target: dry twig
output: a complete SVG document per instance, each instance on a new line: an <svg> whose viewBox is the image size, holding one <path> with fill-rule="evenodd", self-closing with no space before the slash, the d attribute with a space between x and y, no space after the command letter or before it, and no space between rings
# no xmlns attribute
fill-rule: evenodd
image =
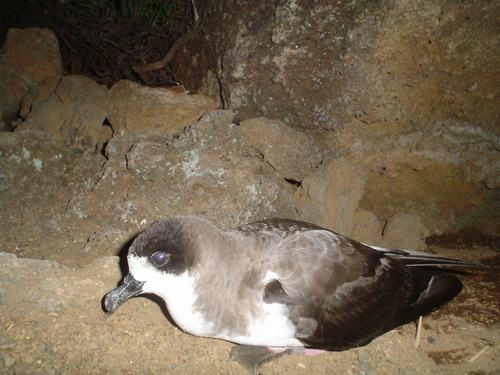
<svg viewBox="0 0 500 375"><path fill-rule="evenodd" d="M489 349L489 346L487 344L482 350L477 353L467 361L470 363L472 363L473 362L482 355Z"/></svg>
<svg viewBox="0 0 500 375"><path fill-rule="evenodd" d="M419 346L420 340L422 328L422 316L420 316L418 322L416 336L414 347L416 350Z"/></svg>

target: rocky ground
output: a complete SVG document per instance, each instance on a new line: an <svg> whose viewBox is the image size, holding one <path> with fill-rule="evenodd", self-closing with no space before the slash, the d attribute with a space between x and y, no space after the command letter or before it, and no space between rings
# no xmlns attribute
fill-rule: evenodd
<svg viewBox="0 0 500 375"><path fill-rule="evenodd" d="M69 268L53 261L19 258L9 253L0 253L0 370L2 374L137 374L141 373L166 374L244 374L248 371L228 358L232 344L216 340L190 336L177 328L168 320L168 314L161 302L145 297L136 298L126 303L113 315L107 316L102 309L102 297L118 284L126 267L123 260L116 256L101 257L90 264L77 268ZM452 248L448 240L448 248L432 245L434 251L449 256L455 256L482 262L488 265L488 269L461 276L465 286L461 295L441 310L424 319L419 347L415 348L416 324L409 324L386 334L365 347L338 353L329 353L311 357L295 354L262 366L259 372L263 374L462 374L499 374L499 301L498 278L500 267L498 252L492 243L467 245L456 243Z"/></svg>

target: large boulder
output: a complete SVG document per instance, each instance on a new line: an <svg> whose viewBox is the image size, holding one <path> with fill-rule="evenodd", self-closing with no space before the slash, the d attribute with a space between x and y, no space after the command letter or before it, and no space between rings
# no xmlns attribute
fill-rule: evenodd
<svg viewBox="0 0 500 375"><path fill-rule="evenodd" d="M396 137L399 148L394 148L394 134L372 127L372 138L369 142L361 138L371 125L365 124L338 132L335 145L336 158L324 162L317 170L306 176L296 194L295 203L301 217L366 242L384 246L397 246L397 237L402 246L422 245L426 235L458 230L463 227L475 227L492 234L498 233L500 226L498 218L499 202L498 197L500 161L498 154L498 137L485 130L479 132L462 124L452 123L446 126L424 131L408 127ZM413 228L407 231L408 241L396 234L398 224L403 228ZM410 215L413 219L409 220L406 215Z"/></svg>
<svg viewBox="0 0 500 375"><path fill-rule="evenodd" d="M9 29L0 57L2 60L11 64L28 75L36 84L49 77L58 76L62 76L62 65L58 42L54 33L49 29L28 28L26 29Z"/></svg>
<svg viewBox="0 0 500 375"><path fill-rule="evenodd" d="M183 128L194 123L205 113L218 107L216 101L207 96L199 95L189 95L185 93L180 93L164 88L152 88L140 85L134 82L123 80L115 84L110 90L111 107L108 118L114 129L121 134L126 134L157 129L161 129L172 134L181 132Z"/></svg>
<svg viewBox="0 0 500 375"><path fill-rule="evenodd" d="M112 135L112 129L105 121L108 114L110 102L107 88L86 77L80 76L69 76L65 77L51 77L41 82L37 87L33 88L23 100L20 113L26 120L17 126L16 130L30 129L43 131L68 146L77 148L81 150L101 150L104 144Z"/></svg>
<svg viewBox="0 0 500 375"><path fill-rule="evenodd" d="M234 2L208 8L204 14L204 32L193 38L177 57L177 77L187 86L204 93L219 93L226 107L237 112L240 120L262 116L279 119L298 127L337 130L349 125L355 117L371 122L382 122L386 119L402 122L411 121L422 127L432 126L434 122L455 117L498 133L498 96L500 84L497 68L500 62L498 51L498 3L486 0L477 3L448 0L415 2L386 0L367 3L336 2L321 0L312 4L291 0L276 2L257 0L250 5L244 2Z"/></svg>

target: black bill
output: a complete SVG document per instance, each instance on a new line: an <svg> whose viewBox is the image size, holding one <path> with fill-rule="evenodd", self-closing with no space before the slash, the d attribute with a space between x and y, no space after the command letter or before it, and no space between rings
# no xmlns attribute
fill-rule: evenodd
<svg viewBox="0 0 500 375"><path fill-rule="evenodd" d="M129 299L142 293L142 287L145 282L140 282L136 280L129 274L125 278L123 284L109 292L105 297L104 302L104 306L106 311L110 314L114 313L123 303Z"/></svg>

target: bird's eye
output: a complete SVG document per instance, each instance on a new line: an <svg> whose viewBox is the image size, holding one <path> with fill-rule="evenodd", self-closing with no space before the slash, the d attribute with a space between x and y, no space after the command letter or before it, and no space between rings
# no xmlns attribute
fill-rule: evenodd
<svg viewBox="0 0 500 375"><path fill-rule="evenodd" d="M157 267L161 267L168 263L170 257L169 254L162 252L156 252L151 256L151 260L153 264Z"/></svg>

